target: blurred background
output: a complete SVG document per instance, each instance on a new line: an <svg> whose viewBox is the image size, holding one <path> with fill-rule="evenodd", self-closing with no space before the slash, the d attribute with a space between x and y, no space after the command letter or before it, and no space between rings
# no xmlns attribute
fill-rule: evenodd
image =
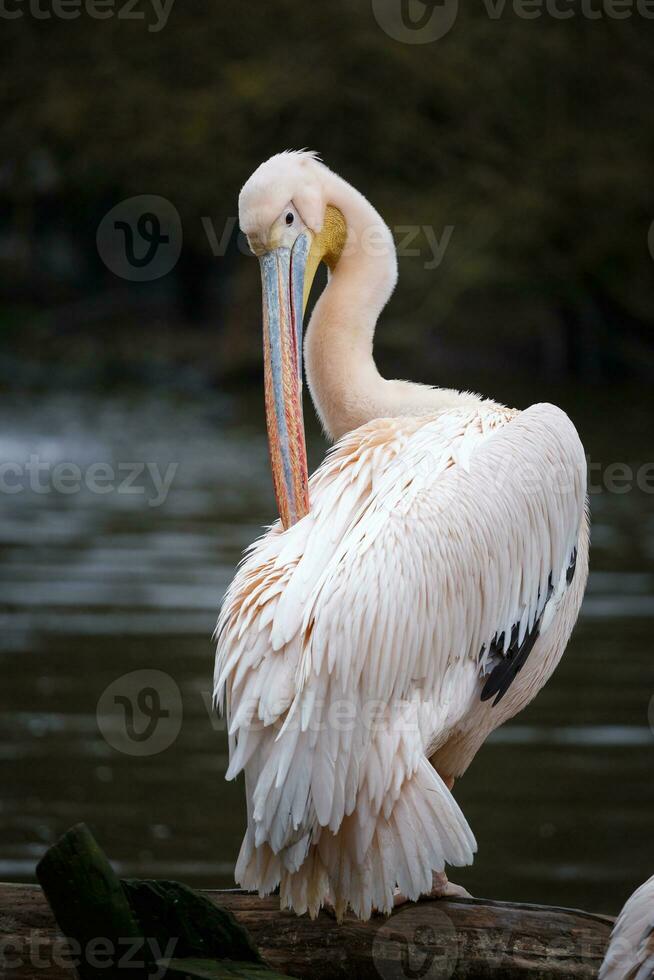
<svg viewBox="0 0 654 980"><path fill-rule="evenodd" d="M226 739L211 711L212 626L241 551L275 515L262 410L259 270L237 230L238 188L261 161L280 149L310 147L372 200L394 231L400 257L400 283L379 327L375 353L383 374L480 391L513 406L554 400L572 416L590 456L593 569L581 617L563 662L535 703L491 738L455 791L480 842L477 863L454 877L475 895L616 912L629 893L654 870L653 737L654 433L653 153L654 13L647 4L586 0L537 3L375 0L208 5L194 0L7 0L2 9L0 80L0 673L0 880L34 880L34 861L69 824L86 819L124 874L176 878L196 886L229 886L245 822L242 783L225 783ZM136 733L163 718L162 742L124 738L107 689L129 699ZM327 446L306 404L311 461L317 466Z"/></svg>

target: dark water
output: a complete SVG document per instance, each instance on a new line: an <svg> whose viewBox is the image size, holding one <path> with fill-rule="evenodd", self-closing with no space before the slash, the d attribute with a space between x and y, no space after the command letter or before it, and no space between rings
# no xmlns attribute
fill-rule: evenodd
<svg viewBox="0 0 654 980"><path fill-rule="evenodd" d="M242 549L274 513L258 390L238 398L164 399L160 396L6 396L1 411L0 459L19 465L3 472L5 492L0 492L0 710L0 880L33 880L36 859L61 832L78 820L87 820L125 875L175 877L197 886L228 886L244 823L242 783L225 783L226 738L209 711L213 651L211 636L219 603ZM560 668L535 703L485 745L456 791L480 844L476 864L452 876L478 896L579 906L614 913L632 889L654 871L654 740L648 714L654 689L652 621L654 614L654 493L637 487L625 492L593 492L593 570L580 621ZM572 414L591 453L598 485L612 478L622 491L629 476L606 468L613 463L631 464L634 484L640 466L654 458L651 420L630 392L588 391L557 398ZM169 493L159 506L151 476L124 465L177 466ZM151 688L135 708L131 739L125 733L126 701L113 708L116 691L129 699L134 670L133 689ZM514 394L515 403L534 401L534 391ZM324 445L314 433L313 456L319 460ZM32 455L42 469L25 469ZM161 742L148 741L149 724Z"/></svg>

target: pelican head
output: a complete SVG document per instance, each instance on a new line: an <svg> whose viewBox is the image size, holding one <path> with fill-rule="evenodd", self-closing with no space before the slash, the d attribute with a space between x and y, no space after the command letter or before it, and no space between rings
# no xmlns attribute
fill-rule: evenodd
<svg viewBox="0 0 654 980"><path fill-rule="evenodd" d="M274 489L282 524L287 528L302 518L309 510L308 476L302 408L302 329L303 317L314 276L321 260L333 269L345 244L346 230L342 213L327 201L321 174L326 170L312 152L286 152L274 156L259 166L242 188L239 198L239 222L252 250L260 260L263 298L264 368L265 406Z"/></svg>

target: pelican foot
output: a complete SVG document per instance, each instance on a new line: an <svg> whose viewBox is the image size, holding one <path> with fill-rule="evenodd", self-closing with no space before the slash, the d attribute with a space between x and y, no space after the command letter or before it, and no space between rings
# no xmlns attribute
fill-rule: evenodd
<svg viewBox="0 0 654 980"><path fill-rule="evenodd" d="M472 898L471 894L464 888L449 881L444 872L433 872L432 887L431 891L423 896L425 898L446 898L451 897ZM401 907L411 901L396 888L393 898L393 904L394 908Z"/></svg>
<svg viewBox="0 0 654 980"><path fill-rule="evenodd" d="M449 881L445 872L433 872L432 889L428 897L435 898L457 897L468 898L472 897L466 889Z"/></svg>

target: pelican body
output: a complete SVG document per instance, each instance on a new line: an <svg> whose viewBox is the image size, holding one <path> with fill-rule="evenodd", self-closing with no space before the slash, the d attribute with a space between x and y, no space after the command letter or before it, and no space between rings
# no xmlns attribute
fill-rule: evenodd
<svg viewBox="0 0 654 980"><path fill-rule="evenodd" d="M451 790L489 734L528 704L548 679L562 655L579 612L587 576L586 459L577 431L563 411L547 403L518 411L474 394L381 378L371 353L376 323L396 284L397 264L392 235L370 202L308 152L276 154L257 169L239 194L240 224L262 266L265 396L273 481L281 518L247 551L223 602L217 629L215 699L227 714L230 758L227 779L245 773L248 824L236 868L236 881L265 895L280 886L281 905L314 915L328 903L340 918L348 907L362 919L392 909L399 893L409 900L430 892L446 865L470 864L477 844ZM301 400L303 358L311 396L325 432L335 444L320 467L308 480ZM302 319L313 276L321 261L329 270L328 283L316 303L303 342Z"/></svg>

